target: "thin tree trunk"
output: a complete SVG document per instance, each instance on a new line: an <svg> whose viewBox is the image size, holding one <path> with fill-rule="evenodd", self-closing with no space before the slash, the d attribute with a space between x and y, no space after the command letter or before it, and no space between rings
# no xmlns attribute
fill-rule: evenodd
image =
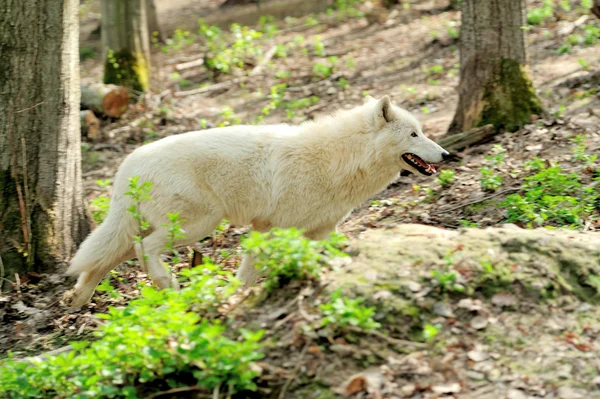
<svg viewBox="0 0 600 399"><path fill-rule="evenodd" d="M146 0L102 0L102 33L104 68L104 83L115 84L141 91L146 91L149 87L150 53L146 4Z"/></svg>
<svg viewBox="0 0 600 399"><path fill-rule="evenodd" d="M79 104L78 23L79 0L2 0L0 4L0 184L0 251L6 275L13 276L15 272L54 270L69 259L90 230L88 214L84 205L81 172Z"/></svg>
<svg viewBox="0 0 600 399"><path fill-rule="evenodd" d="M528 73L526 49L523 26L525 25L525 6L523 0L462 0L462 22L460 44L460 57L461 65L459 90L459 102L454 119L449 129L450 134L493 123L496 129L516 130L529 121L532 114L538 114L542 112L541 104L535 93Z"/></svg>
<svg viewBox="0 0 600 399"><path fill-rule="evenodd" d="M155 0L147 0L146 7L147 11L148 31L152 38L161 43L165 43L165 37L163 32L160 26L155 3Z"/></svg>

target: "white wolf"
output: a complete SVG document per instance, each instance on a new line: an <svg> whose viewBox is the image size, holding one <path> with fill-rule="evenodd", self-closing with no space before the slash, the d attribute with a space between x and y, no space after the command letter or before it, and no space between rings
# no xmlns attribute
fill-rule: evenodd
<svg viewBox="0 0 600 399"><path fill-rule="evenodd" d="M138 148L125 159L115 178L114 191L106 220L83 242L67 271L70 275L79 274L71 306L80 307L89 301L97 285L116 265L141 253L139 244L135 244L132 238L137 232L137 223L127 210L131 205L131 198L123 194L128 191L128 177L139 176L141 182L152 181L151 200L140 203L140 210L151 226L142 243L147 260L142 264L157 287L178 287L159 258L167 239L167 212L181 212L186 238L176 241L177 246L192 244L210 234L223 218L237 225L251 225L255 230L264 232L274 227L296 227L304 230L309 239L323 239L357 206L384 188L404 169L426 175L437 172L431 162L441 162L449 153L424 135L418 121L407 111L392 104L387 95L378 100L369 96L363 105L315 121L298 125L232 126L171 136ZM238 278L248 286L255 281L257 274L251 258L245 257L238 272Z"/></svg>

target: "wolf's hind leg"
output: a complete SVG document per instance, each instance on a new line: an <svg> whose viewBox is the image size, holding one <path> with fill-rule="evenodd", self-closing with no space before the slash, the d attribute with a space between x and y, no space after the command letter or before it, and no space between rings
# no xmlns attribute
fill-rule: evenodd
<svg viewBox="0 0 600 399"><path fill-rule="evenodd" d="M252 285L257 279L259 274L254 264L255 259L254 255L246 254L243 258L242 262L236 273L236 278L240 280L244 285L244 287L248 287Z"/></svg>
<svg viewBox="0 0 600 399"><path fill-rule="evenodd" d="M136 242L135 246L137 256L141 264L145 266L146 271L156 286L161 289L172 287L178 291L179 285L174 277L171 276L166 267L160 259L160 255L163 251L165 244L168 239L168 231L165 227L161 227L143 239L141 244ZM201 220L194 223L188 221L181 226L184 231L185 238L179 239L174 242L174 247L188 245L195 242L211 233L222 219L222 217L211 216L210 218L206 217ZM142 260L145 254L146 260Z"/></svg>

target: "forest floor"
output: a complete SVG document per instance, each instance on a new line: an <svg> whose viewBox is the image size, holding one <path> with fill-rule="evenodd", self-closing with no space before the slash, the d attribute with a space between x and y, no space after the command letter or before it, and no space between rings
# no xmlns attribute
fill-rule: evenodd
<svg viewBox="0 0 600 399"><path fill-rule="evenodd" d="M138 146L174 134L215 126L254 122L262 115L265 123L284 122L297 123L361 103L366 92L374 97L389 94L395 103L413 112L422 123L425 134L435 140L444 135L453 115L457 100L459 56L456 34L460 24L460 13L446 10L446 1L413 1L411 8L399 6L389 11L368 3L361 6L361 15L354 12L314 15L277 22L278 33L251 43L266 55L273 46L291 43L250 79L240 72L215 76L202 67L182 68L182 64L204 57L204 48L193 31L188 35L180 31L165 45L157 44L153 46L152 91L140 97L120 120L103 120L99 139L83 138L83 161L85 188L94 213L102 212L97 198L110 194L110 182L123 158ZM363 233L407 223L418 223L450 229L497 226L507 222L506 209L499 204L522 187L531 161L537 157L544 161L592 178L595 160L591 157L600 152L600 44L572 39L573 35L586 36L585 26L600 26L599 22L575 9L569 12L559 10L543 24L532 26L527 33L531 75L546 112L517 132L499 134L490 142L467 149L441 168L447 180L403 175L382 192L354 211L339 229L349 237L360 239ZM551 323L543 323L534 315L545 306L519 298L524 303L509 311L495 310L505 326L514 326L509 335L521 330L518 346L546 353L563 353L568 360L552 373L525 379L506 371L488 359L503 356L500 351L465 345L453 349L462 351L461 366L454 362L452 367L468 371L461 386L438 384L435 390L414 384L403 393L410 398L448 397L469 398L504 397L514 399L537 397L569 399L600 397L593 389L600 389L600 363L588 354L600 352L600 322L584 327L572 313L586 312L586 304L567 300L553 304ZM116 289L97 292L91 304L78 312L67 312L61 296L73 284L60 275L22 275L14 291L0 293L0 354L10 350L20 355L35 354L61 348L70 341L87 338L101 322L94 314L125 303L140 294L135 282L148 279L134 264L122 266L111 280ZM241 252L239 241L246 227L223 225L221 230L197 245L198 251L233 271L238 265ZM101 81L102 67L98 40L90 33L97 17L93 9L82 13L82 84ZM189 25L189 12L176 11L178 2L157 2L174 16L166 25L170 27ZM565 343L564 334L577 330L585 344L578 347ZM588 218L578 227L582 231L600 231L599 219ZM219 84L220 89L192 95L192 90ZM273 110L261 114L279 95L282 99ZM355 356L348 354L349 370L356 370ZM308 355L332 362L322 351ZM174 265L174 271L189 267L188 261ZM315 395L289 393L290 397L309 398ZM488 178L482 185L482 168L487 168ZM414 359L411 367L417 368L424 358ZM296 365L282 364L289 374ZM504 387L500 391L487 389L492 385ZM248 62L248 70L259 64ZM538 7L540 2L531 2L530 7ZM217 2L205 2L210 9ZM272 303L284 303L287 296ZM302 388L291 386L289 392ZM305 105L300 101L312 97Z"/></svg>

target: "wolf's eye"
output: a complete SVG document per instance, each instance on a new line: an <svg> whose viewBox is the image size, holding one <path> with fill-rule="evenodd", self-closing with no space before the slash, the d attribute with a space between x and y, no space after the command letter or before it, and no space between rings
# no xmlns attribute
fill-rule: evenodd
<svg viewBox="0 0 600 399"><path fill-rule="evenodd" d="M411 135L411 136L416 138L417 136L418 138L418 134L416 132L412 132Z"/></svg>

